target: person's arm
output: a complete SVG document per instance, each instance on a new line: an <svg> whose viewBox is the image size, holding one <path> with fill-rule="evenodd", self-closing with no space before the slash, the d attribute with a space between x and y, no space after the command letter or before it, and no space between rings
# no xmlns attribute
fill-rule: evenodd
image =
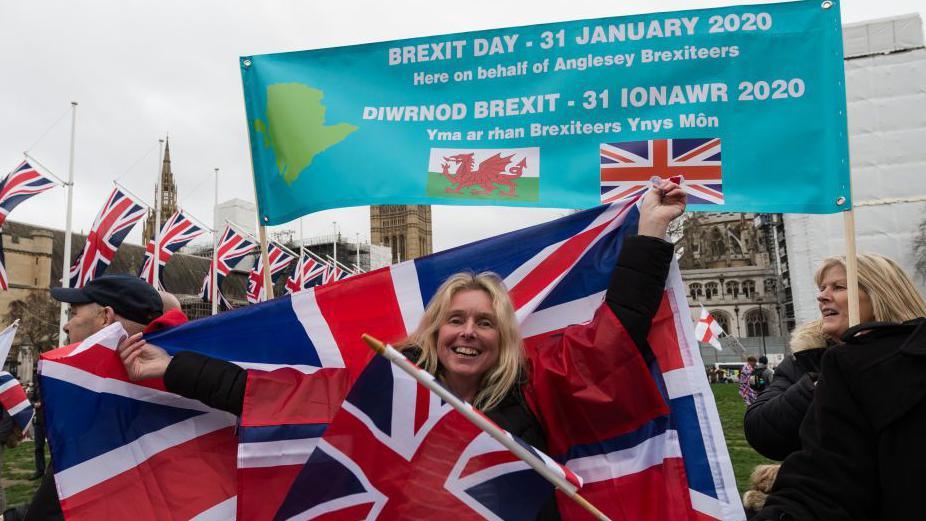
<svg viewBox="0 0 926 521"><path fill-rule="evenodd" d="M119 346L118 352L129 376L133 381L154 378L163 378L167 390L186 397L198 400L211 407L241 415L247 377L247 372L234 364L192 352L181 352L172 357L159 347L148 343L138 334L124 340Z"/></svg>
<svg viewBox="0 0 926 521"><path fill-rule="evenodd" d="M778 366L771 384L747 409L744 418L744 432L748 443L758 452L768 458L780 461L801 448L799 428L813 400L814 385L809 375L800 373L792 359L788 359Z"/></svg>

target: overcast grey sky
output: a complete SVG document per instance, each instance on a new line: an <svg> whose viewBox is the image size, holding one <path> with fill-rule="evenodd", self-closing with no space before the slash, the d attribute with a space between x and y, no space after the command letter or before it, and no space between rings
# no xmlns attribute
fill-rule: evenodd
<svg viewBox="0 0 926 521"><path fill-rule="evenodd" d="M4 71L0 95L0 171L13 169L27 149L55 174L64 177L67 173L70 101L78 101L74 230L87 230L115 179L150 202L158 166L158 138L170 133L172 162L183 207L208 224L212 222L212 170L220 167L219 201L238 198L254 201L243 102L237 58L242 55L320 48L473 30L629 14L763 2L742 2L665 0L614 2L571 0L567 2L479 0L446 2L433 0L312 2L308 1L163 0L157 1L38 0L0 2L0 70ZM565 214L563 210L461 207L434 207L435 248L446 248ZM369 236L367 207L321 212L304 218L307 236L332 232L332 220L348 238ZM925 11L923 0L846 0L841 7L844 24ZM20 205L10 218L63 229L65 190L57 189ZM128 239L140 241L140 225ZM280 228L298 228L297 221Z"/></svg>

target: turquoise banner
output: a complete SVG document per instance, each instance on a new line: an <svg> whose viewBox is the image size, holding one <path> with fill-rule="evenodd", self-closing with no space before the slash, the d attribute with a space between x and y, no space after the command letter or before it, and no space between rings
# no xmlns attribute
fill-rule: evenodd
<svg viewBox="0 0 926 521"><path fill-rule="evenodd" d="M240 61L259 211L264 224L279 224L324 209L373 204L449 204L585 208L639 194L654 177L683 176L692 210L815 213L841 212L851 208L841 25L838 2L814 0L565 22L306 51L241 57Z"/></svg>

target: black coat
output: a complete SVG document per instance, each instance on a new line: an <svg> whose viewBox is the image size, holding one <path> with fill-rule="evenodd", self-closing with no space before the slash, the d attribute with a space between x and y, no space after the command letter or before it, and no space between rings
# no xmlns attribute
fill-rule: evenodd
<svg viewBox="0 0 926 521"><path fill-rule="evenodd" d="M768 458L780 461L801 448L799 436L799 427L812 402L814 387L814 373L819 372L819 361L824 351L823 347L798 352L784 360L776 369L770 386L747 408L744 419L744 430L747 441L756 451Z"/></svg>
<svg viewBox="0 0 926 521"><path fill-rule="evenodd" d="M852 521L859 520L918 520L924 517L921 495L926 477L926 319L921 318L901 325L872 323L851 328L844 338L846 344L828 350L824 358L812 408L801 427L802 449L788 457L782 465L772 492L758 519L783 521L790 520Z"/></svg>

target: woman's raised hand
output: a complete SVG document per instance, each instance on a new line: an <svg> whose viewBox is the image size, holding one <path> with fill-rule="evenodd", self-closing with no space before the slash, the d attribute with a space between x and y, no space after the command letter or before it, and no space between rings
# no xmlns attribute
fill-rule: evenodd
<svg viewBox="0 0 926 521"><path fill-rule="evenodd" d="M142 339L142 332L122 339L117 349L130 379L134 381L146 379L163 377L172 358L162 349Z"/></svg>
<svg viewBox="0 0 926 521"><path fill-rule="evenodd" d="M640 220L638 226L638 234L661 238L665 238L670 222L684 213L686 205L686 194L678 184L669 180L662 180L644 195L640 208Z"/></svg>

